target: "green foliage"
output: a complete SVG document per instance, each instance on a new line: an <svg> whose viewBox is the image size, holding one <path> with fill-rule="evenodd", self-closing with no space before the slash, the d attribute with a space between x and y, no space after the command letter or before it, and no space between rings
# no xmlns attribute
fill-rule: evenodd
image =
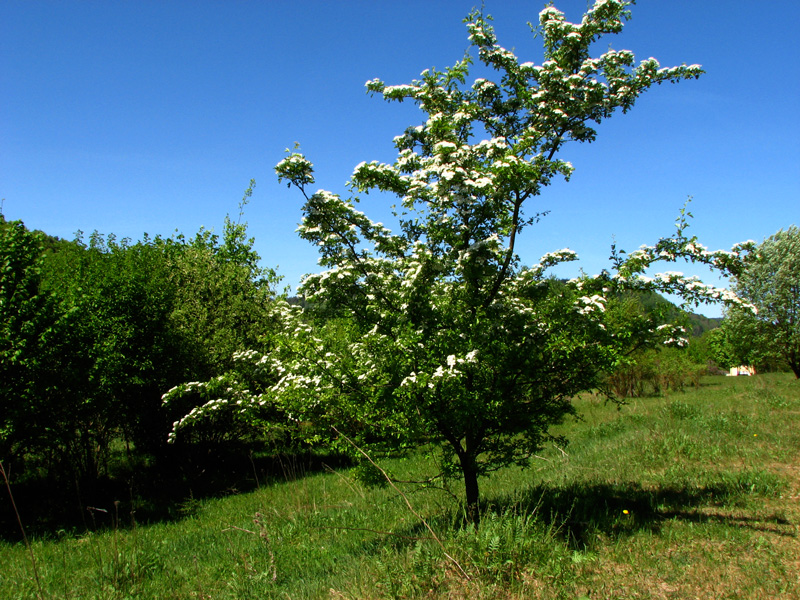
<svg viewBox="0 0 800 600"><path fill-rule="evenodd" d="M759 326L758 320L751 310L730 308L727 312L718 333L712 338L717 352L719 364L725 364L728 368L743 365L750 365L756 368L758 372L774 371L776 364L780 362L780 357L775 346L769 337L764 335L763 328Z"/></svg>
<svg viewBox="0 0 800 600"><path fill-rule="evenodd" d="M712 347L711 341L714 336L719 334L712 333L720 328L716 326L691 337L689 343L687 350L687 356L691 362L700 365L706 365L709 370L709 374L719 374L720 368L725 368L722 364L717 362Z"/></svg>
<svg viewBox="0 0 800 600"><path fill-rule="evenodd" d="M722 327L710 331L705 334L704 338L708 347L708 356L718 366L725 370L743 363L734 357L727 342L727 337L726 330Z"/></svg>
<svg viewBox="0 0 800 600"><path fill-rule="evenodd" d="M166 431L169 423L160 412L159 398L162 387L192 375L189 338L169 320L177 299L177 288L170 284L171 268L160 241L147 239L132 245L126 240L118 243L112 234L106 238L95 233L87 246L78 241L70 247L49 256L47 284L65 308L77 316L74 330L85 366L76 376L83 388L80 401L76 397L73 402L89 414L76 414L72 427L92 427L80 435L88 440L80 445L87 446L92 436L95 447L106 448L113 437L121 432L142 451L151 451L161 443L158 434Z"/></svg>
<svg viewBox="0 0 800 600"><path fill-rule="evenodd" d="M145 236L138 243L93 233L85 244L81 234L71 243L27 231L21 223L0 223L0 254L2 258L2 384L2 455L15 458L19 473L40 471L54 477L96 478L109 474L108 459L113 441L122 440L128 452L162 455L173 420L193 407L191 398L174 407L172 414L161 406L162 391L183 381L209 378L230 370L233 353L258 346L270 327L269 318L277 277L273 270L261 268L241 217L254 186L252 181L240 205L239 223L227 217L221 237L203 229L189 241L182 235L166 238ZM194 440L212 441L219 437L213 429L197 430ZM236 429L226 422L224 438L237 435Z"/></svg>
<svg viewBox="0 0 800 600"><path fill-rule="evenodd" d="M717 317L710 318L703 315L693 313L689 313L688 318L690 324L691 324L693 337L700 337L707 332L719 327L723 318Z"/></svg>
<svg viewBox="0 0 800 600"><path fill-rule="evenodd" d="M761 242L755 253L755 258L744 272L737 277L735 289L739 295L756 307L757 311L730 310L726 316L725 327L732 354L746 364L768 364L771 357L779 357L787 363L796 376L800 379L800 229L795 225L781 231Z"/></svg>
<svg viewBox="0 0 800 600"><path fill-rule="evenodd" d="M55 416L59 414L65 390L58 383L64 369L63 352L68 345L70 315L60 310L56 300L42 287L42 262L43 240L41 235L28 231L21 221L7 222L0 214L0 456L9 459L30 451L55 452L48 445Z"/></svg>

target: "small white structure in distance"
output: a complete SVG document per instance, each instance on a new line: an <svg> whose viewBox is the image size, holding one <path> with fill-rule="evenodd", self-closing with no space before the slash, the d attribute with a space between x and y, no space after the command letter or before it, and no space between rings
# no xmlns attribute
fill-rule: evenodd
<svg viewBox="0 0 800 600"><path fill-rule="evenodd" d="M743 366L733 367L731 369L727 376L752 376L756 374L755 368L751 366Z"/></svg>

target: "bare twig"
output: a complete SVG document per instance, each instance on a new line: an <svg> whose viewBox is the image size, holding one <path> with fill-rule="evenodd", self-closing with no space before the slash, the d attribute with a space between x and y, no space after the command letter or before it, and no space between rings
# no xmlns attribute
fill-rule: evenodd
<svg viewBox="0 0 800 600"><path fill-rule="evenodd" d="M423 524L440 547L445 557L454 564L457 569L466 580L470 580L469 576L461 566L456 559L451 556L446 550L442 542L425 519L414 509L408 498L395 484L385 471L377 464L373 460L367 453L358 446L348 437L339 431L336 427L332 427L333 430L350 444L361 454L380 472L390 485L404 500L408 508Z"/></svg>
<svg viewBox="0 0 800 600"><path fill-rule="evenodd" d="M10 487L10 483L8 475L1 461L0 463L0 472L4 480L12 506L16 516L24 542L29 554L32 565L35 580L36 580L38 591L38 599L43 600L44 598L42 586L38 571L34 553L28 539Z"/></svg>

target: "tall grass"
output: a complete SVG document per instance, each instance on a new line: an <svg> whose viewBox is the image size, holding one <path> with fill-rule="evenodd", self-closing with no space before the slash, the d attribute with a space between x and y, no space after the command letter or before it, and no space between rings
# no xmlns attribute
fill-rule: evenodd
<svg viewBox="0 0 800 600"><path fill-rule="evenodd" d="M32 540L44 598L189 598L222 599L273 598L787 598L800 597L800 568L797 561L800 481L800 386L787 374L747 378L705 377L699 387L657 397L635 398L621 408L589 394L577 400L583 419L563 424L558 430L571 440L570 446L544 448L529 469L507 469L482 482L486 504L479 529L472 527L446 491L405 486L403 493L440 539L441 547L393 488L364 488L345 470L309 473L287 471L284 481L269 483L250 493L196 501L181 521L137 527L129 515L101 515L120 525L104 531ZM39 591L24 544L0 544L0 598L38 598ZM429 459L422 455L380 463L401 480L420 480ZM465 577L444 554L445 550L464 569Z"/></svg>

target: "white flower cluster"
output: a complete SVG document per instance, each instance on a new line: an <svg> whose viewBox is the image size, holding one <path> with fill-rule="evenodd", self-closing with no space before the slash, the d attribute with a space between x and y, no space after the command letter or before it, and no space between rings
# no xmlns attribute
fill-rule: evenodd
<svg viewBox="0 0 800 600"><path fill-rule="evenodd" d="M731 251L725 250L710 251L694 239L686 240L682 233L687 224L683 216L678 221L678 235L674 238L661 239L655 246L643 245L617 264L617 272L614 277L618 283L640 289L647 289L680 295L684 298L684 305L704 303L722 302L728 305L736 305L746 309L755 310L754 306L740 298L730 290L705 284L697 276L685 276L682 272L670 271L656 274L652 277L644 276L644 271L660 260L673 262L679 259L705 264L726 274L734 274L744 266L755 245L752 241L736 244Z"/></svg>
<svg viewBox="0 0 800 600"><path fill-rule="evenodd" d="M416 86L407 84L405 85L385 86L382 91L384 97L391 98L398 98L413 97L418 92L418 88ZM371 82L367 82L368 86Z"/></svg>
<svg viewBox="0 0 800 600"><path fill-rule="evenodd" d="M688 333L688 329L679 325L664 324L656 328L657 333L668 336L663 340L663 344L672 347L682 348L689 346L689 341L687 337Z"/></svg>
<svg viewBox="0 0 800 600"><path fill-rule="evenodd" d="M168 442L174 442L178 431L227 408L234 408L240 414L245 414L254 407L264 407L268 401L268 396L264 394L254 394L235 380L231 380L222 375L205 382L191 382L173 387L161 397L165 406L174 399L190 393L212 394L217 396L200 405L196 406L186 415L173 423L172 430L168 438ZM253 351L237 353L238 360L257 358L260 363L263 358L260 354Z"/></svg>
<svg viewBox="0 0 800 600"><path fill-rule="evenodd" d="M579 314L583 315L587 315L594 312L594 311L605 312L605 304L607 300L603 297L597 294L590 296L581 296L576 303L576 309Z"/></svg>
<svg viewBox="0 0 800 600"><path fill-rule="evenodd" d="M492 257L500 257L505 250L500 244L500 237L496 234L491 234L488 238L474 242L465 249L459 252L457 261L459 266L463 268L467 263L484 264Z"/></svg>
<svg viewBox="0 0 800 600"><path fill-rule="evenodd" d="M401 381L401 387L409 387L423 385L429 389L433 389L443 382L457 380L464 373L457 368L467 364L476 364L478 361L478 350L473 350L460 357L453 355L448 355L444 365L439 365L431 374L419 373L413 371Z"/></svg>
<svg viewBox="0 0 800 600"><path fill-rule="evenodd" d="M276 165L275 170L278 176L279 181L285 180L299 187L314 183L313 166L302 154L296 153L291 153Z"/></svg>
<svg viewBox="0 0 800 600"><path fill-rule="evenodd" d="M720 288L704 283L696 276L686 276L678 272L657 273L653 278L641 275L629 278L616 274L616 279L620 282L644 289L651 289L669 293L681 295L687 303L691 304L719 302L729 305L735 305L756 312L756 307L738 296L728 288Z"/></svg>
<svg viewBox="0 0 800 600"><path fill-rule="evenodd" d="M209 383L205 382L199 382L193 381L173 387L163 394L161 398L163 404L165 405L175 396L197 390L205 389Z"/></svg>
<svg viewBox="0 0 800 600"><path fill-rule="evenodd" d="M523 267L519 272L518 276L512 284L514 286L529 285L533 282L541 282L545 272L549 268L565 262L569 262L578 260L578 254L568 248L563 249L547 253L541 257L538 263L528 267ZM579 281L576 279L569 282L574 284Z"/></svg>

